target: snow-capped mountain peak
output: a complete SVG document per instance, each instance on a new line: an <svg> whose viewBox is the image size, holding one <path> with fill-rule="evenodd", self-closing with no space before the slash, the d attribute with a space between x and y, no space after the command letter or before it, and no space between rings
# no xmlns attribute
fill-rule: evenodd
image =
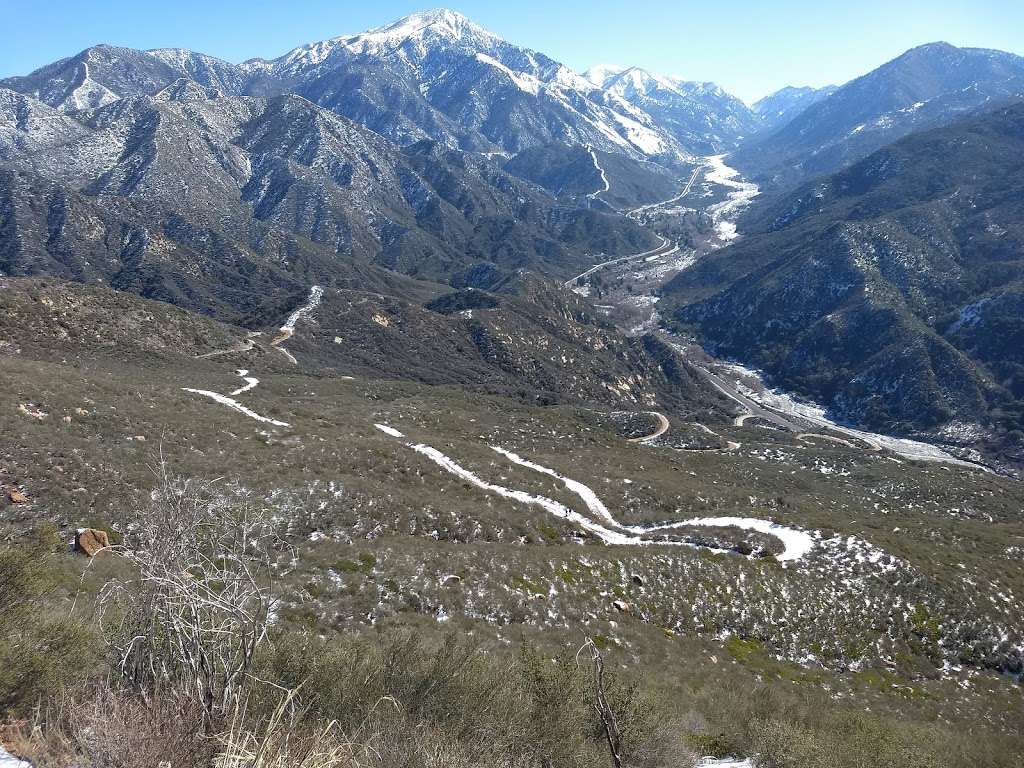
<svg viewBox="0 0 1024 768"><path fill-rule="evenodd" d="M423 45L442 42L449 44L461 42L471 46L489 47L500 41L498 37L455 11L442 8L415 13L380 27L356 34L348 34L298 47L276 61L274 69L284 73L320 65L339 49L343 49L352 54L384 56L397 52L411 42Z"/></svg>
<svg viewBox="0 0 1024 768"><path fill-rule="evenodd" d="M602 64L587 71L590 80L601 85L605 102L621 110L623 105L629 105L636 112L647 115L652 124L667 132L687 150L700 154L712 154L733 149L741 137L757 131L759 119L748 106L713 83L688 81L680 78L655 74L638 67L622 68Z"/></svg>
<svg viewBox="0 0 1024 768"><path fill-rule="evenodd" d="M598 64L587 70L584 74L585 78L599 88L603 88L615 77L628 69L628 67L614 64Z"/></svg>
<svg viewBox="0 0 1024 768"><path fill-rule="evenodd" d="M631 100L637 98L650 96L651 93L660 89L680 94L682 93L677 83L668 78L655 75L637 67L633 67L624 70L608 79L604 86L606 92Z"/></svg>

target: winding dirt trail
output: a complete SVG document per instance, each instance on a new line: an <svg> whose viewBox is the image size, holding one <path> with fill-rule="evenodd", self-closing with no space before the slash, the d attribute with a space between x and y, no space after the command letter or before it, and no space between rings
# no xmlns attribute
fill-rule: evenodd
<svg viewBox="0 0 1024 768"><path fill-rule="evenodd" d="M231 392L229 396L234 397L254 389L260 383L258 378L248 376L249 372L247 369L238 369L237 373L246 383L245 385Z"/></svg>
<svg viewBox="0 0 1024 768"><path fill-rule="evenodd" d="M255 344L255 338L263 334L257 331L249 333L246 339L229 348L214 351L202 354L197 356L198 359L202 359L244 352L251 350Z"/></svg>
<svg viewBox="0 0 1024 768"><path fill-rule="evenodd" d="M282 427L290 427L289 423L263 416L243 405L229 396L207 390L196 389L192 388L182 388L183 391L204 396L253 419L260 422Z"/></svg>
<svg viewBox="0 0 1024 768"><path fill-rule="evenodd" d="M259 422L281 427L290 427L289 423L263 416L238 402L234 397L252 390L259 384L259 379L248 376L249 370L239 368L236 372L247 384L226 395L208 390L192 388L182 388L182 391L200 395L208 398Z"/></svg>
<svg viewBox="0 0 1024 768"><path fill-rule="evenodd" d="M658 426L655 431L647 435L629 439L629 442L638 443L643 443L655 440L667 432L670 427L670 423L667 417L663 413L652 411L645 412L655 417L658 421Z"/></svg>

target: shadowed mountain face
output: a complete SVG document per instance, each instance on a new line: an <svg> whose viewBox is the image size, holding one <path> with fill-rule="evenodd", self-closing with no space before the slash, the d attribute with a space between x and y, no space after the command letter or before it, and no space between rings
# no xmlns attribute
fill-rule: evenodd
<svg viewBox="0 0 1024 768"><path fill-rule="evenodd" d="M896 59L851 82L806 108L773 134L748 144L733 157L734 165L764 181L788 187L819 174L833 172L914 131L945 125L975 110L1024 96L1024 58L1000 51L954 47L942 42L914 48Z"/></svg>
<svg viewBox="0 0 1024 768"><path fill-rule="evenodd" d="M992 431L1007 439L1024 425L1024 321L1019 313L1024 287L1024 106L1019 105L942 129L913 135L864 159L843 172L813 182L751 214L745 241L716 253L674 280L666 289L677 319L693 326L719 351L757 363L786 384L826 401L843 416L862 424L933 432Z"/></svg>
<svg viewBox="0 0 1024 768"><path fill-rule="evenodd" d="M220 273L244 263L292 275L292 281L327 280L340 269L374 265L433 279L446 279L482 262L510 272L527 266L567 277L587 264L586 253L644 248L656 238L624 218L559 206L544 192L497 169L482 158L424 143L402 150L368 130L297 97L226 97L181 79L155 95L127 97L100 108L65 114L22 94L0 90L0 163L5 169L3 190L11 215L6 221L4 272L29 275L49 270L83 279L123 277L126 264L133 274L171 271L184 281L186 273L220 274L228 288L263 293ZM111 239L113 231L134 233Z"/></svg>

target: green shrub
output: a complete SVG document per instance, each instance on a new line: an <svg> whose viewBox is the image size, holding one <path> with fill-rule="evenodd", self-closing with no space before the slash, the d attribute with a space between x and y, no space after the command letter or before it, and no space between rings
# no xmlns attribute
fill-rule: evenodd
<svg viewBox="0 0 1024 768"><path fill-rule="evenodd" d="M98 650L94 636L77 622L51 613L45 602L57 585L56 553L62 546L53 527L45 526L38 529L22 544L0 550L0 711L13 715L23 714L57 696L63 691L87 683L94 677Z"/></svg>

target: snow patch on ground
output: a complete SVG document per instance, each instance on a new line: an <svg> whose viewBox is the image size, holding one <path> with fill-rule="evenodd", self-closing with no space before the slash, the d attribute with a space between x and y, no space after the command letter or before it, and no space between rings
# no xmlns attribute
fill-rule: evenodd
<svg viewBox="0 0 1024 768"><path fill-rule="evenodd" d="M737 388L743 395L766 408L782 414L800 418L820 426L861 440L870 445L876 445L909 459L925 461L943 462L976 468L982 468L977 465L957 459L934 445L917 441L867 432L838 424L827 417L825 408L815 403L801 402L785 391L753 388L743 383L743 377L759 383L763 381L759 372L738 364L732 363L723 366L739 376L736 381Z"/></svg>
<svg viewBox="0 0 1024 768"><path fill-rule="evenodd" d="M390 436L400 438L405 437L405 435L399 431L387 425L377 423L373 425L382 432Z"/></svg>
<svg viewBox="0 0 1024 768"><path fill-rule="evenodd" d="M730 241L739 237L734 219L741 210L749 205L760 193L758 185L751 182L736 180L740 172L725 164L725 154L707 157L707 171L705 175L705 182L726 187L732 190L724 201L708 207L708 213L712 216L718 236L724 241Z"/></svg>
<svg viewBox="0 0 1024 768"><path fill-rule="evenodd" d="M324 294L323 288L318 285L314 285L311 289L309 297L306 303L297 309L290 315L285 323L280 329L283 332L294 332L296 325L301 318L315 309L320 303Z"/></svg>
<svg viewBox="0 0 1024 768"><path fill-rule="evenodd" d="M190 388L182 388L183 391L204 396L241 413L260 422L282 427L290 427L288 423L263 416L250 409L228 396L210 391Z"/></svg>
<svg viewBox="0 0 1024 768"><path fill-rule="evenodd" d="M657 155L666 152L666 147L661 137L656 132L634 120L613 111L610 113L624 131L628 141L647 155Z"/></svg>
<svg viewBox="0 0 1024 768"><path fill-rule="evenodd" d="M245 369L238 369L237 373L246 383L245 385L231 392L229 396L234 397L254 389L259 383L259 379L257 378L248 376L249 371Z"/></svg>
<svg viewBox="0 0 1024 768"><path fill-rule="evenodd" d="M604 169L600 165L595 151L592 146L588 146L588 151L591 157L596 170L599 172L602 182L603 188L587 195L592 199L605 192L608 192L610 188L610 184Z"/></svg>
<svg viewBox="0 0 1024 768"><path fill-rule="evenodd" d="M0 745L0 768L32 768L31 764L15 757L9 753Z"/></svg>

